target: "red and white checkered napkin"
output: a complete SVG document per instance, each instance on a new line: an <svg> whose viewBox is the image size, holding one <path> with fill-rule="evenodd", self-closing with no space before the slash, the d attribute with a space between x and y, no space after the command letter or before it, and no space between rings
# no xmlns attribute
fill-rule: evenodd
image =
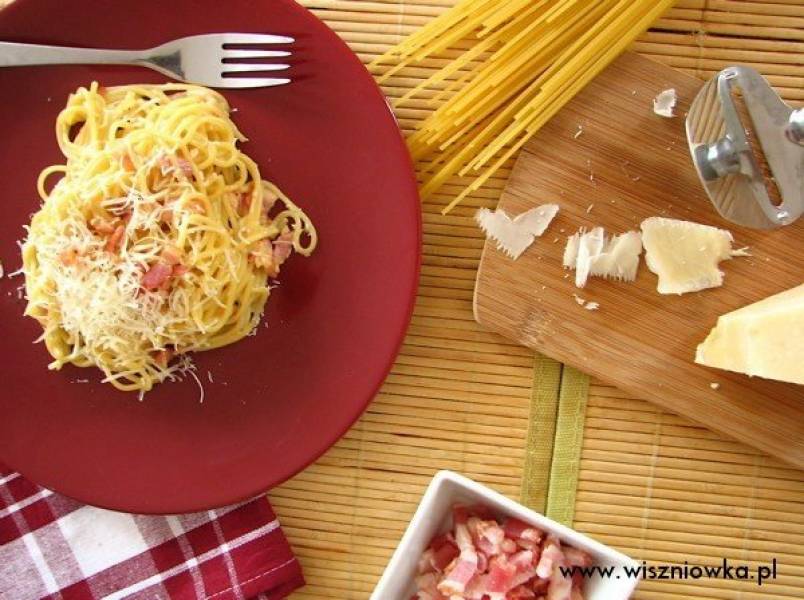
<svg viewBox="0 0 804 600"><path fill-rule="evenodd" d="M141 516L110 511L87 506L35 485L0 464L0 600L23 600L49 598L67 600L126 599L171 600L200 599L221 600L258 598L280 600L305 583L300 569L267 499L261 498L223 509L179 516Z"/></svg>

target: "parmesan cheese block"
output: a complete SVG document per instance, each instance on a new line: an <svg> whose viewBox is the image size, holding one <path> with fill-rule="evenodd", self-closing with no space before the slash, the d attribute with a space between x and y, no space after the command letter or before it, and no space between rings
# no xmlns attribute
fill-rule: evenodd
<svg viewBox="0 0 804 600"><path fill-rule="evenodd" d="M765 378L800 384L804 384L804 283L792 289L775 295L722 316L704 342L698 346L695 363Z"/></svg>
<svg viewBox="0 0 804 600"><path fill-rule="evenodd" d="M732 251L733 236L728 231L697 223L660 217L652 217L641 222L642 242L645 249L646 266L659 277L657 289L660 294L682 294L722 286L724 273L717 267L720 262L738 254Z"/></svg>

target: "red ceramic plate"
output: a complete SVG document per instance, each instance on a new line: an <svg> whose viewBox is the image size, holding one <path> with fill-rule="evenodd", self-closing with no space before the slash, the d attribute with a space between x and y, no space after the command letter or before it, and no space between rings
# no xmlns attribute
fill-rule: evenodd
<svg viewBox="0 0 804 600"><path fill-rule="evenodd" d="M319 230L320 246L311 258L294 257L282 271L281 286L271 295L259 334L222 349L194 355L207 397L201 405L195 381L160 385L143 400L99 382L99 370L72 368L48 372L49 357L43 345L31 343L41 333L37 323L21 315L25 304L16 296L23 277L0 279L0 362L4 374L0 394L0 459L40 484L87 503L130 512L167 513L200 510L252 497L292 476L327 450L361 414L389 371L410 318L417 281L420 252L420 215L415 180L404 142L380 91L354 54L319 20L291 0L172 0L168 2L131 0L18 0L0 13L0 40L98 47L141 48L188 35L210 32L269 32L294 36L296 58L289 87L223 92L237 111L233 118L250 140L243 148L258 162L264 174L307 210ZM16 242L39 203L34 184L41 168L62 160L54 139L54 119L71 91L96 79L104 85L165 81L164 77L144 69L117 67L40 67L0 69L1 188L0 256L7 273L21 265Z"/></svg>

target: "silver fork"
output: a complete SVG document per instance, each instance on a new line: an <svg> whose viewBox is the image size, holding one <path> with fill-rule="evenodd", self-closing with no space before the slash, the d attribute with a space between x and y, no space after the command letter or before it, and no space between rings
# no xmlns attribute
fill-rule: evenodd
<svg viewBox="0 0 804 600"><path fill-rule="evenodd" d="M289 64L263 63L243 63L225 62L223 60L264 59L290 56L290 52L282 50L250 49L227 49L227 45L291 45L295 39L286 36L236 33L198 35L177 39L151 49L141 50L118 50L96 49L0 42L0 67L65 64L117 64L143 66L148 67L172 78L186 82L221 88L251 88L283 85L290 82L290 78L257 76L242 77L236 76L244 73L279 72L289 68Z"/></svg>

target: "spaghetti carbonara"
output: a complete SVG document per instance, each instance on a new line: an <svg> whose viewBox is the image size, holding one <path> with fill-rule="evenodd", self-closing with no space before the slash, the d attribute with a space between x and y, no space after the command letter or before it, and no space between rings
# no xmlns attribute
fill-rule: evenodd
<svg viewBox="0 0 804 600"><path fill-rule="evenodd" d="M270 281L293 250L307 257L317 244L316 231L307 216L272 184L261 179L257 165L236 146L245 138L230 119L227 101L211 89L189 85L138 85L104 88L95 83L72 94L57 119L56 136L67 163L44 169L37 184L44 204L33 216L22 252L28 305L25 313L43 325L42 339L53 358L52 370L67 364L99 367L116 388L143 392L187 366L187 353L232 344L255 330L270 292ZM48 192L48 179L56 174L62 176Z"/></svg>

